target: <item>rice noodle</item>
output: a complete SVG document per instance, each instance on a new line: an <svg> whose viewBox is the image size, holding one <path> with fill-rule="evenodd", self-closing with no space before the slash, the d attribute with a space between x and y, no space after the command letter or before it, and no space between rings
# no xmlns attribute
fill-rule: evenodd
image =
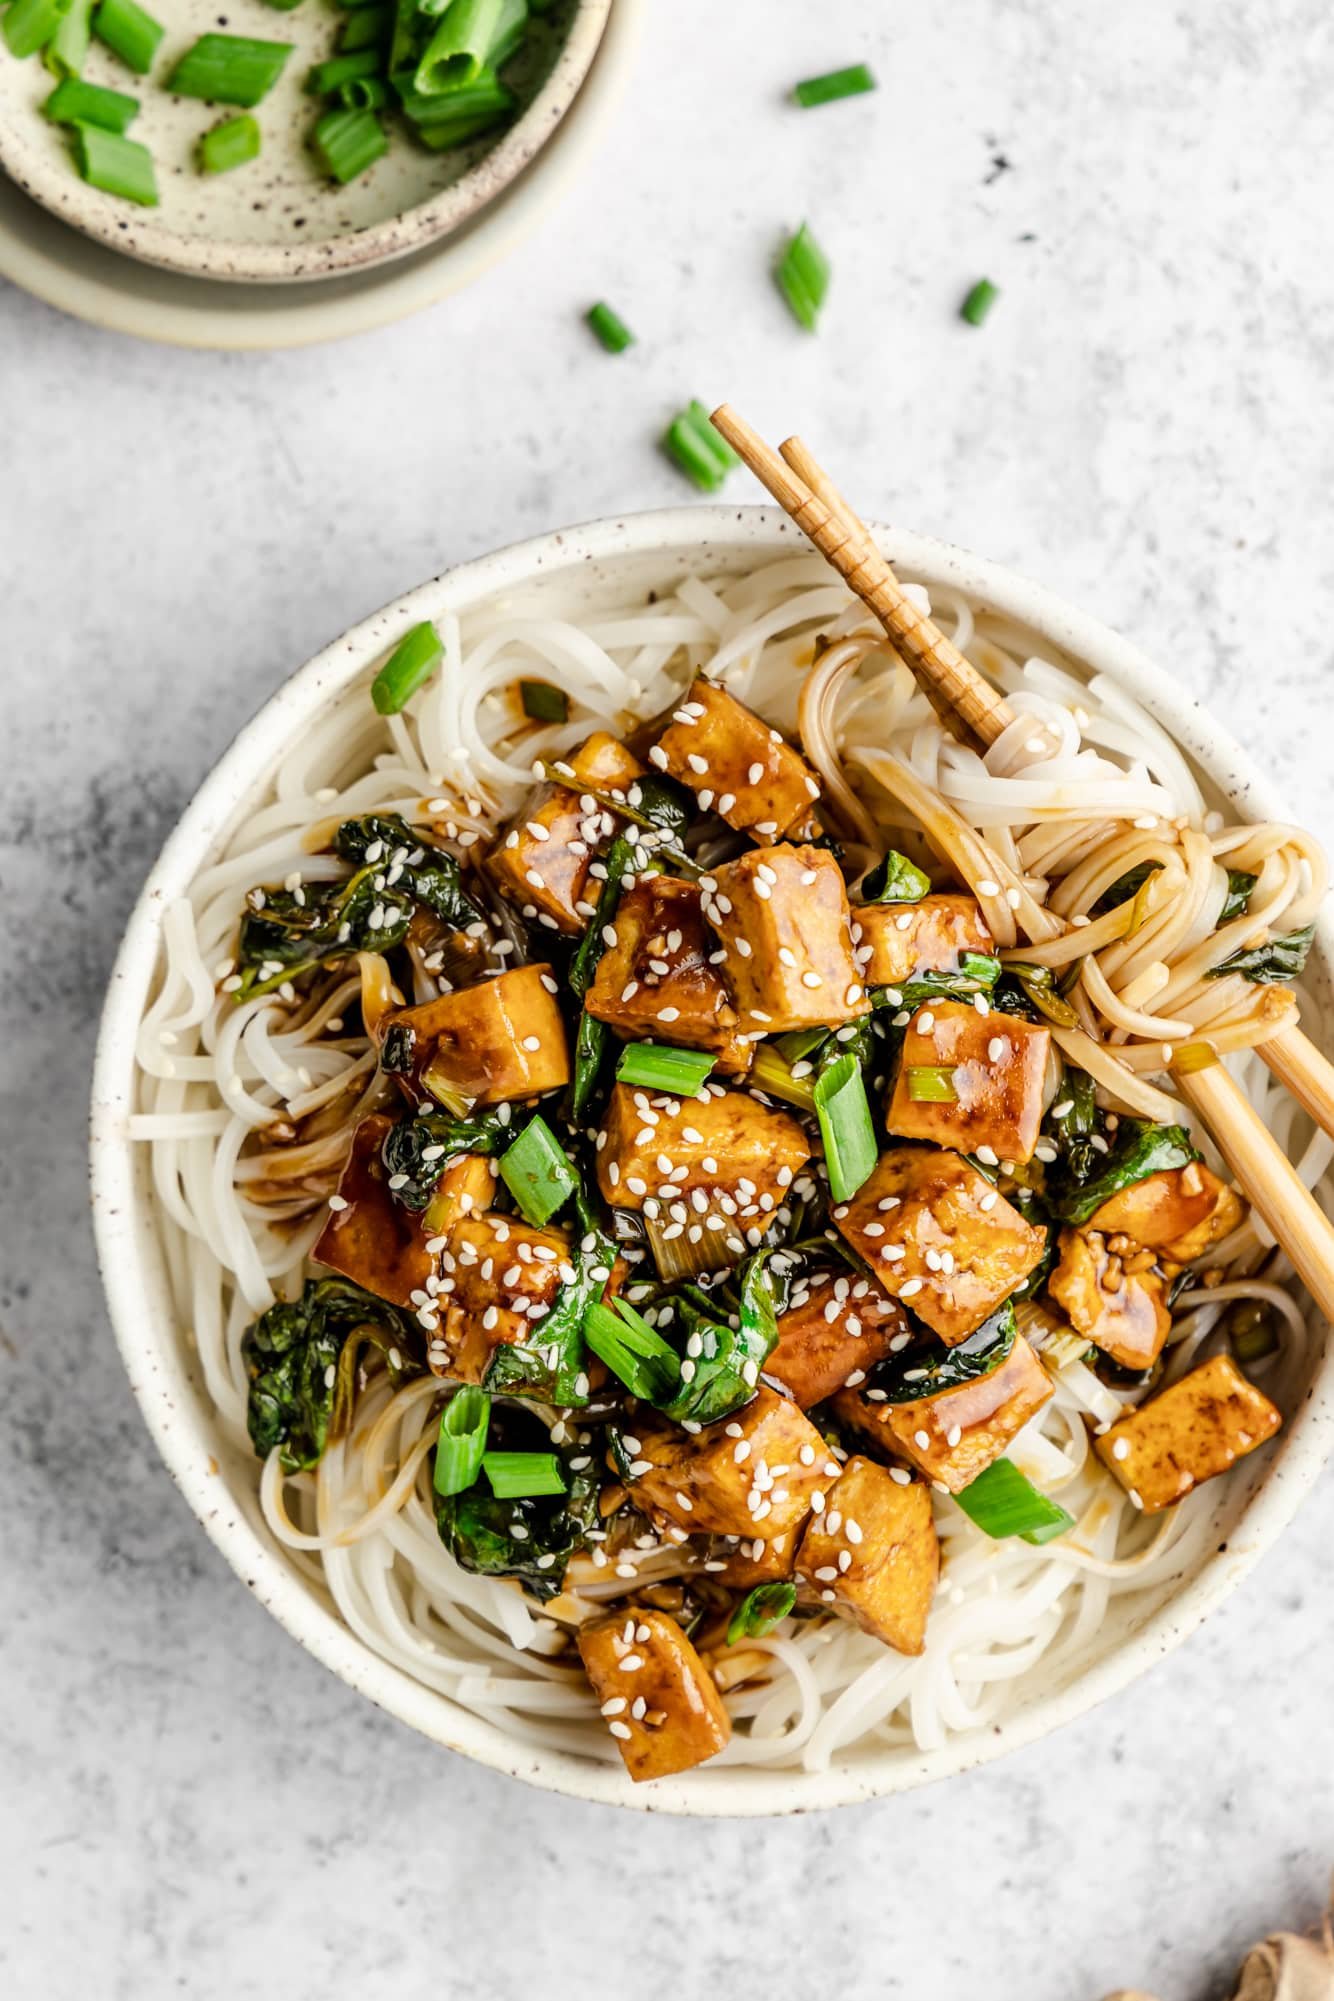
<svg viewBox="0 0 1334 2001"><path fill-rule="evenodd" d="M225 990L241 895L257 882L340 871L311 847L341 817L392 810L432 824L437 838L486 834L520 802L535 758L559 755L596 723L623 731L675 700L692 671L713 672L782 727L798 727L841 835L876 854L891 840L951 871L977 895L1000 947L1063 968L1079 962L1078 1028L1053 1030L1059 1048L1094 1075L1107 1101L1158 1119L1189 1118L1162 1079L1163 1045L1205 1028L1310 1185L1326 1173L1331 1153L1247 1049L1290 1016L1285 994L1208 974L1257 933L1309 922L1327 883L1323 855L1301 829L1221 825L1177 747L1117 685L1032 655L1029 636L956 597L944 600L959 645L1006 690L1019 719L984 756L953 740L902 664L816 556L796 555L736 577L700 578L587 615L580 585L548 590L536 617L506 607L441 617L444 668L402 717L375 717L363 683L341 695L284 760L267 796L235 825L191 893L163 913L160 982L139 1031L140 1099L129 1130L150 1149L164 1255L180 1317L227 1436L247 1454L242 1333L255 1312L294 1292L355 1127L383 1094L353 1000L374 1014L388 1002L385 961L373 959L302 1001L271 996L239 1006ZM1213 1499L1196 1494L1154 1526L1140 1518L1088 1449L1088 1424L1106 1427L1125 1401L1053 1339L1044 1348L1057 1393L1012 1449L1076 1516L1076 1530L1045 1547L988 1540L947 1499L937 1501L944 1566L924 1656L907 1660L835 1617L804 1618L757 1644L769 1669L727 1695L737 1730L720 1763L823 1769L862 1741L929 1748L953 1732L992 1729L1019 1703L1032 1668L1075 1672L1114 1599L1132 1591L1150 1604L1206 1547ZM604 1761L616 1756L560 1623L510 1583L463 1572L435 1535L426 1462L439 1391L424 1378L396 1390L373 1368L349 1437L329 1448L313 1477L252 1462L255 1502L275 1543L305 1583L325 1588L350 1628L381 1657L526 1742ZM1210 1254L1219 1278L1183 1299L1172 1331L1171 1368L1184 1367L1238 1299L1269 1305L1282 1331L1265 1388L1290 1401L1305 1372L1311 1333L1256 1219ZM543 663L571 697L570 723L518 735L503 689ZM1132 936L1124 911L1098 919L1092 906L1128 868L1158 866ZM561 1601L594 1606L628 1587L578 1558ZM1218 931L1228 866L1259 875L1250 910ZM640 1578L680 1571L669 1551Z"/></svg>

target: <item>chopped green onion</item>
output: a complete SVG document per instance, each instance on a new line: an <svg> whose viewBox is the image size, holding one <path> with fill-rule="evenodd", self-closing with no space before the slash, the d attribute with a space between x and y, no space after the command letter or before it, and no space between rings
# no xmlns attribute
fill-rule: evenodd
<svg viewBox="0 0 1334 2001"><path fill-rule="evenodd" d="M564 691L547 682L536 680L520 680L519 687L523 712L530 719L543 722L562 723L569 719L569 697Z"/></svg>
<svg viewBox="0 0 1334 2001"><path fill-rule="evenodd" d="M1005 965L1005 972L1015 981L1030 1004L1043 1016L1057 1025L1067 1028L1079 1028L1079 1018L1074 1009L1058 990L1056 978L1050 967L1018 962Z"/></svg>
<svg viewBox="0 0 1334 2001"><path fill-rule="evenodd" d="M381 66L381 56L375 48L366 48L350 53L343 53L316 64L308 73L305 85L307 93L314 96L333 95L344 83L377 75Z"/></svg>
<svg viewBox="0 0 1334 2001"><path fill-rule="evenodd" d="M490 1420L491 1399L485 1391L473 1385L465 1385L456 1392L441 1415L434 1473L434 1490L443 1495L457 1494L473 1486L483 1462Z"/></svg>
<svg viewBox="0 0 1334 2001"><path fill-rule="evenodd" d="M764 1043L757 1048L748 1082L766 1095L779 1098L801 1109L810 1110L815 1105L813 1065L805 1063L803 1076L793 1076L793 1069L803 1058L788 1060L775 1044ZM821 1031L821 1041L825 1032Z"/></svg>
<svg viewBox="0 0 1334 2001"><path fill-rule="evenodd" d="M202 136L199 145L200 164L203 172L211 174L230 171L258 157L263 146L260 125L250 113L243 113L222 123Z"/></svg>
<svg viewBox="0 0 1334 2001"><path fill-rule="evenodd" d="M598 1301L588 1307L582 1328L587 1345L635 1396L650 1402L666 1402L680 1384L680 1362L677 1353L642 1316L619 1297L614 1301L615 1311Z"/></svg>
<svg viewBox="0 0 1334 2001"><path fill-rule="evenodd" d="M451 0L418 62L414 79L415 89L427 95L439 95L475 83L486 65L502 19L503 0Z"/></svg>
<svg viewBox="0 0 1334 2001"><path fill-rule="evenodd" d="M543 1118L539 1115L533 1118L499 1160L499 1172L526 1220L537 1227L544 1225L566 1202L578 1186L578 1179L567 1155Z"/></svg>
<svg viewBox="0 0 1334 2001"><path fill-rule="evenodd" d="M136 74L146 74L150 69L165 32L164 26L133 0L102 0L92 19L92 32Z"/></svg>
<svg viewBox="0 0 1334 2001"><path fill-rule="evenodd" d="M515 53L523 41L527 32L529 11L527 0L502 0L500 17L486 53L486 65L497 72Z"/></svg>
<svg viewBox="0 0 1334 2001"><path fill-rule="evenodd" d="M981 327L999 294L998 288L989 280L981 279L971 288L960 309L960 315L963 320L974 327Z"/></svg>
<svg viewBox="0 0 1334 2001"><path fill-rule="evenodd" d="M803 328L814 333L828 287L831 267L827 258L804 222L786 244L775 268L775 280L794 317Z"/></svg>
<svg viewBox="0 0 1334 2001"><path fill-rule="evenodd" d="M386 6L368 5L357 8L347 20L339 37L338 48L341 53L351 53L369 46L380 46L388 32L390 21L390 11Z"/></svg>
<svg viewBox="0 0 1334 2001"><path fill-rule="evenodd" d="M390 100L389 89L380 77L361 77L342 83L336 94L339 104L347 109L378 110L386 107Z"/></svg>
<svg viewBox="0 0 1334 2001"><path fill-rule="evenodd" d="M908 1096L911 1102L954 1103L959 1100L954 1081L954 1066L911 1065L905 1070Z"/></svg>
<svg viewBox="0 0 1334 2001"><path fill-rule="evenodd" d="M9 50L17 58L25 58L41 51L57 32L62 19L69 9L72 0L14 0L0 19L0 31Z"/></svg>
<svg viewBox="0 0 1334 2001"><path fill-rule="evenodd" d="M772 1582L755 1586L737 1605L727 1627L726 1642L730 1647L744 1638L764 1638L791 1612L796 1601L796 1586L789 1582Z"/></svg>
<svg viewBox="0 0 1334 2001"><path fill-rule="evenodd" d="M666 1091L681 1097L695 1097L713 1069L716 1059L712 1053L645 1042L628 1044L623 1050L617 1064L616 1074L619 1081L648 1089Z"/></svg>
<svg viewBox="0 0 1334 2001"><path fill-rule="evenodd" d="M264 4L266 4L276 11L292 11L301 4L303 0L264 0Z"/></svg>
<svg viewBox="0 0 1334 2001"><path fill-rule="evenodd" d="M87 83L77 77L68 77L61 82L46 100L42 108L46 118L57 124L87 124L112 133L123 134L133 122L140 108L139 101L132 96Z"/></svg>
<svg viewBox="0 0 1334 2001"><path fill-rule="evenodd" d="M71 0L43 54L43 60L48 70L59 79L79 76L87 58L91 37L91 23L93 0Z"/></svg>
<svg viewBox="0 0 1334 2001"><path fill-rule="evenodd" d="M585 316L586 322L605 350L611 353L620 353L634 343L635 336L609 305L599 301L589 309Z"/></svg>
<svg viewBox="0 0 1334 2001"><path fill-rule="evenodd" d="M793 88L793 96L797 104L804 108L812 108L875 90L877 86L874 75L866 64L860 63L798 82Z"/></svg>
<svg viewBox="0 0 1334 2001"><path fill-rule="evenodd" d="M833 1196L838 1203L852 1198L874 1168L877 1158L876 1142L861 1068L854 1055L841 1055L818 1076L814 1088L814 1101L822 1138Z"/></svg>
<svg viewBox="0 0 1334 2001"><path fill-rule="evenodd" d="M497 1451L483 1453L481 1465L497 1499L511 1499L561 1495L568 1491L560 1462L554 1453L534 1451Z"/></svg>
<svg viewBox="0 0 1334 2001"><path fill-rule="evenodd" d="M260 103L279 78L292 51L293 44L220 34L205 34L179 60L167 79L166 88L174 94L251 108Z"/></svg>
<svg viewBox="0 0 1334 2001"><path fill-rule="evenodd" d="M518 103L513 93L490 72L485 72L474 84L438 95L424 94L410 86L399 89L403 112L417 127L420 141L435 151L464 143L483 134L512 113Z"/></svg>
<svg viewBox="0 0 1334 2001"><path fill-rule="evenodd" d="M341 107L326 112L317 122L311 137L311 146L329 175L342 185L357 178L388 150L388 139L381 122L371 109ZM391 709L384 709L376 699L381 713L393 713L403 706L401 700ZM425 679L430 670L429 666L420 678Z"/></svg>
<svg viewBox="0 0 1334 2001"><path fill-rule="evenodd" d="M702 491L715 492L720 489L728 473L740 464L740 460L727 442L711 423L708 413L700 402L695 399L671 422L662 440L664 449L691 481Z"/></svg>
<svg viewBox="0 0 1334 2001"><path fill-rule="evenodd" d="M443 654L443 644L433 624L426 620L412 628L399 643L385 664L379 670L370 689L376 711L381 715L398 714L411 697L433 674ZM347 114L329 114L319 122L323 126L329 118Z"/></svg>
<svg viewBox="0 0 1334 2001"><path fill-rule="evenodd" d="M974 1524L996 1540L1016 1536L1031 1544L1042 1545L1074 1527L1074 1519L1062 1506L1036 1488L1007 1457L997 1459L954 1497Z"/></svg>
<svg viewBox="0 0 1334 2001"><path fill-rule="evenodd" d="M86 182L104 191L143 206L156 206L158 195L152 156L146 147L119 134L81 123L71 129L77 168Z"/></svg>

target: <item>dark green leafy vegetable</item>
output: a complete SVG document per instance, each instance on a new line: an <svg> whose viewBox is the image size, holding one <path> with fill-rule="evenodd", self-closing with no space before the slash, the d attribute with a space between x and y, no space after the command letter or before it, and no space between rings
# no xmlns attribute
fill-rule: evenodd
<svg viewBox="0 0 1334 2001"><path fill-rule="evenodd" d="M501 1343L494 1349L486 1376L486 1387L498 1394L535 1398L567 1408L585 1407L589 1400L585 1347L585 1319L605 1287L615 1261L615 1247L600 1229L581 1189L576 1189L576 1210L582 1235L569 1257L576 1276L563 1284L547 1315L536 1323L526 1344Z"/></svg>
<svg viewBox="0 0 1334 2001"><path fill-rule="evenodd" d="M1105 914L1133 897L1148 879L1161 865L1156 862L1143 862L1126 871L1107 888L1092 906L1090 914L1095 917Z"/></svg>
<svg viewBox="0 0 1334 2001"><path fill-rule="evenodd" d="M975 1524L991 1537L999 1539L1016 1536L1031 1544L1042 1545L1074 1527L1074 1519L1062 1506L1036 1488L1008 1458L997 1459L953 1498Z"/></svg>
<svg viewBox="0 0 1334 2001"><path fill-rule="evenodd" d="M435 1502L437 1530L441 1541L462 1568L475 1574L517 1577L540 1600L558 1595L568 1557L587 1544L590 1531L598 1527L599 1470L591 1466L569 1476L567 1489L561 1496L502 1499L487 1495L477 1486L457 1496L437 1496Z"/></svg>
<svg viewBox="0 0 1334 2001"><path fill-rule="evenodd" d="M1075 1010L1062 994L1057 976L1053 969L1042 965L1007 962L1005 966L1006 978L1017 986L1036 1013L1057 1026L1073 1028L1079 1025Z"/></svg>
<svg viewBox="0 0 1334 2001"><path fill-rule="evenodd" d="M416 1370L416 1341L403 1314L346 1279L307 1280L299 1300L275 1304L255 1321L242 1339L242 1355L250 1383L247 1411L248 1432L257 1455L265 1459L276 1446L281 1448L281 1465L290 1472L317 1465L328 1443L340 1437L350 1415L355 1384L356 1357L363 1340L371 1341L385 1352L394 1381Z"/></svg>
<svg viewBox="0 0 1334 2001"><path fill-rule="evenodd" d="M865 874L860 887L860 901L869 904L917 902L931 891L930 877L898 851L890 849L881 861Z"/></svg>
<svg viewBox="0 0 1334 2001"><path fill-rule="evenodd" d="M658 1405L675 1422L712 1423L721 1420L752 1399L758 1387L760 1373L777 1340L775 1297L768 1269L773 1252L761 1251L748 1258L741 1269L738 1326L719 1319L713 1300L698 1287L686 1286L673 1296L674 1329L684 1340L685 1354L680 1363L680 1387L672 1397Z"/></svg>
<svg viewBox="0 0 1334 2001"><path fill-rule="evenodd" d="M764 1638L791 1612L796 1602L796 1586L789 1582L772 1582L754 1586L735 1607L727 1628L726 1642L730 1647L743 1639Z"/></svg>
<svg viewBox="0 0 1334 2001"><path fill-rule="evenodd" d="M1034 1298L1041 1290L1055 1262L1059 1244L1059 1225L1050 1218L1044 1203L1035 1190L1025 1186L1016 1186L1009 1191L1007 1199L1032 1227L1045 1230L1045 1246L1040 1260L1011 1295L1012 1303Z"/></svg>
<svg viewBox="0 0 1334 2001"><path fill-rule="evenodd" d="M569 699L565 691L546 681L523 679L519 684L521 703L525 715L530 719L546 723L562 723L569 719Z"/></svg>
<svg viewBox="0 0 1334 2001"><path fill-rule="evenodd" d="M1251 894L1259 877L1255 874L1245 871L1229 869L1227 873L1228 885L1227 894L1220 912L1218 922L1219 926L1246 912Z"/></svg>
<svg viewBox="0 0 1334 2001"><path fill-rule="evenodd" d="M1046 1121L1046 1133L1057 1147L1061 1173L1075 1186L1082 1186L1099 1167L1106 1156L1105 1147L1094 1144L1095 1138L1102 1138L1102 1124L1096 1102L1094 1079L1087 1072L1072 1066L1066 1066L1055 1105L1068 1105L1069 1109L1060 1119L1054 1116L1055 1106Z"/></svg>
<svg viewBox="0 0 1334 2001"><path fill-rule="evenodd" d="M483 921L481 913L462 890L458 864L451 855L423 840L417 830L397 815L370 815L341 823L331 843L333 853L355 866L352 875L337 882L311 882L293 890L269 887L251 893L251 903L240 925L237 960L242 973L238 1001L268 992L324 962L363 950L383 952L403 942L417 904L458 929Z"/></svg>
<svg viewBox="0 0 1334 2001"><path fill-rule="evenodd" d="M410 1114L397 1121L386 1136L381 1154L395 1199L411 1210L424 1210L451 1157L465 1152L494 1156L503 1152L513 1138L512 1126L500 1118L501 1108L492 1108L460 1119L442 1110ZM442 1154L433 1154L436 1147L444 1147Z"/></svg>
<svg viewBox="0 0 1334 2001"><path fill-rule="evenodd" d="M1304 970L1314 934L1314 924L1272 939L1262 946L1236 953L1210 971L1207 977L1220 978L1238 973L1253 984L1286 984L1299 978Z"/></svg>
<svg viewBox="0 0 1334 2001"><path fill-rule="evenodd" d="M1008 1300L962 1343L952 1347L934 1339L929 1347L886 1358L872 1370L866 1390L875 1392L874 1401L907 1403L951 1389L991 1373L1008 1357L1018 1334L1013 1305Z"/></svg>
<svg viewBox="0 0 1334 2001"><path fill-rule="evenodd" d="M1086 1222L1102 1204L1115 1194L1147 1178L1151 1174L1183 1167L1200 1157L1183 1126L1156 1124L1122 1115L1106 1154L1100 1152L1097 1167L1081 1183L1055 1169L1048 1175L1045 1193L1048 1206L1064 1221L1078 1226Z"/></svg>
<svg viewBox="0 0 1334 2001"><path fill-rule="evenodd" d="M571 961L568 976L569 989L580 1006L566 1112L571 1124L582 1125L586 1120L608 1044L609 1031L606 1025L587 1013L582 1006L605 948L605 928L611 924L622 892L621 879L631 866L632 844L627 834L617 834L606 851L607 876L600 889L595 912Z"/></svg>

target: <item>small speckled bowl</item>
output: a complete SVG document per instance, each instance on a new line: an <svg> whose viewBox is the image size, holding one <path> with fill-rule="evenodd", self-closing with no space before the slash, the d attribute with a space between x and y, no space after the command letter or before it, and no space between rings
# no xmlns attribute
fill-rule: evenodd
<svg viewBox="0 0 1334 2001"><path fill-rule="evenodd" d="M520 98L520 114L496 135L445 153L431 153L413 142L404 124L389 115L390 150L358 180L342 188L321 177L307 142L320 105L303 90L310 66L335 52L337 16L320 0L283 13L257 0L230 0L226 9L192 0L185 21L171 24L149 78L136 78L96 41L83 71L88 81L138 96L142 108L129 136L148 144L155 161L161 204L140 208L85 184L74 167L65 130L48 122L40 108L55 83L38 58L17 62L0 46L0 165L24 192L68 224L117 251L180 274L214 280L274 283L317 280L363 271L434 245L477 214L528 169L539 174L541 150L569 109L587 76L614 4L631 5L633 0L562 0L535 21L529 43L506 76ZM171 96L159 86L182 53L209 29L295 44L280 80L255 112L265 141L259 158L229 173L204 176L196 163L199 136L234 113L229 108Z"/></svg>
<svg viewBox="0 0 1334 2001"><path fill-rule="evenodd" d="M1124 1686L1183 1640L1231 1591L1282 1531L1317 1478L1334 1440L1334 1350L1317 1348L1309 1384L1274 1445L1213 1486L1213 1529L1204 1554L1150 1593L1113 1597L1085 1659L1031 1670L1020 1702L1001 1726L954 1737L935 1751L854 1744L830 1770L810 1774L713 1765L636 1788L619 1765L538 1750L409 1677L368 1649L263 1531L256 1506L257 1463L228 1445L206 1392L191 1345L172 1308L146 1148L128 1139L127 1121L136 1101L135 1037L157 978L163 909L186 890L239 820L265 797L288 749L307 735L328 705L415 623L501 596L514 615L539 606L553 587L582 594L590 617L614 597L700 575L734 574L807 545L785 517L768 508L699 507L603 521L513 546L429 581L337 640L303 667L245 728L198 791L156 863L124 936L100 1027L92 1107L93 1208L99 1255L112 1317L132 1386L166 1464L206 1531L242 1579L290 1633L352 1686L434 1742L553 1792L641 1809L719 1817L785 1813L857 1803L961 1772L1042 1737ZM1035 651L1120 682L1172 734L1215 799L1243 818L1287 817L1243 751L1130 644L1034 583L952 547L899 530L879 530L878 541L904 577L959 592L1024 629ZM1328 1052L1333 1038L1334 918L1319 919L1310 977L1320 1012L1304 1024Z"/></svg>

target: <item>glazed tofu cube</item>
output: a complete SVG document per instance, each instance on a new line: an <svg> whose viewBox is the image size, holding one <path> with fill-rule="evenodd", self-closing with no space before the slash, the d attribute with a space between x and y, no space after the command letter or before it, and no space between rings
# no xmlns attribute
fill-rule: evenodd
<svg viewBox="0 0 1334 2001"><path fill-rule="evenodd" d="M603 1716L634 1782L642 1782L690 1769L716 1755L728 1743L732 1728L719 1691L687 1635L673 1619L646 1606L633 1607L583 1626L578 1633L578 1648Z"/></svg>
<svg viewBox="0 0 1334 2001"><path fill-rule="evenodd" d="M642 1407L631 1421L640 1456L631 1463L630 1494L637 1508L686 1532L737 1536L767 1542L793 1533L811 1510L811 1495L829 1486L828 1454L821 1434L800 1409L763 1384L753 1399L730 1417L691 1434Z"/></svg>
<svg viewBox="0 0 1334 2001"><path fill-rule="evenodd" d="M499 888L511 900L551 927L570 936L580 934L593 911L600 884L590 880L590 864L620 823L614 814L581 788L592 786L602 793L624 792L645 769L621 743L605 732L597 732L560 765L569 783L545 785L531 796L489 856L488 867Z"/></svg>
<svg viewBox="0 0 1334 2001"><path fill-rule="evenodd" d="M389 1189L380 1150L394 1122L388 1117L374 1114L356 1127L350 1157L330 1206L330 1215L312 1253L314 1259L378 1296L410 1310L427 1300L427 1280L437 1276L437 1259L425 1246L436 1233L424 1224L424 1219L395 1200Z"/></svg>
<svg viewBox="0 0 1334 2001"><path fill-rule="evenodd" d="M1093 1441L1097 1454L1137 1505L1151 1515L1172 1506L1198 1484L1230 1469L1238 1460L1270 1439L1282 1424L1281 1413L1265 1395L1246 1380L1228 1355L1216 1355L1134 1410Z"/></svg>
<svg viewBox="0 0 1334 2001"><path fill-rule="evenodd" d="M901 1482L889 1469L856 1455L849 1459L827 1495L824 1511L812 1515L802 1537L796 1561L797 1574L819 1591L821 1600L849 1613L859 1626L902 1654L917 1655L923 1651L926 1625L939 1572L939 1547L929 1491L920 1481Z"/></svg>
<svg viewBox="0 0 1334 2001"><path fill-rule="evenodd" d="M571 1074L565 1026L555 999L556 982L549 966L529 964L423 1004L394 1011L385 1026L410 1031L412 1038L411 1080L422 1090L444 1102L459 1098L478 1108L509 1100L526 1100L565 1087Z"/></svg>
<svg viewBox="0 0 1334 2001"><path fill-rule="evenodd" d="M447 1161L423 1213L426 1237L445 1234L462 1218L486 1210L492 1201L498 1169L494 1160L485 1156L466 1153L457 1155Z"/></svg>
<svg viewBox="0 0 1334 2001"><path fill-rule="evenodd" d="M1045 1231L1029 1224L959 1153L906 1146L888 1149L852 1201L834 1208L833 1218L845 1238L870 1265L887 1293L911 1306L912 1311L949 1344L961 1342L1008 1297L1041 1260L1046 1244Z"/></svg>
<svg viewBox="0 0 1334 2001"><path fill-rule="evenodd" d="M875 1388L841 1391L834 1401L835 1414L880 1449L908 1460L930 1479L955 1494L1004 1453L1013 1439L1053 1395L1053 1384L1031 1346L1020 1336L1003 1362L988 1374L936 1395L902 1403L877 1401Z"/></svg>
<svg viewBox="0 0 1334 2001"><path fill-rule="evenodd" d="M1150 1247L1172 1262L1183 1264L1193 1261L1237 1227L1245 1214L1241 1199L1203 1163L1192 1162L1180 1168L1154 1173L1111 1197L1095 1211L1087 1226L1110 1237L1123 1236L1137 1245Z"/></svg>
<svg viewBox="0 0 1334 2001"><path fill-rule="evenodd" d="M919 1009L904 1031L901 1061L887 1116L889 1132L970 1153L989 1146L999 1161L1026 1162L1031 1158L1038 1139L1043 1110L1043 1092L1051 1040L1049 1029L997 1011L982 1015L967 1003L935 1000ZM927 1068L947 1072L953 1099L914 1097L914 1071Z"/></svg>
<svg viewBox="0 0 1334 2001"><path fill-rule="evenodd" d="M765 1222L810 1156L810 1144L800 1124L789 1115L743 1094L707 1084L697 1098L678 1099L618 1083L613 1089L598 1142L597 1175L604 1199L615 1208L642 1209L648 1202L674 1202L699 1190L726 1194L743 1225Z"/></svg>
<svg viewBox="0 0 1334 2001"><path fill-rule="evenodd" d="M562 1231L538 1229L515 1217L487 1212L461 1218L451 1230L442 1258L439 1304L443 1309L441 1324L428 1343L428 1360L434 1373L465 1382L482 1383L495 1348L541 1340L541 1321L554 1303L561 1286L576 1276L569 1260L569 1240Z"/></svg>
<svg viewBox="0 0 1334 2001"><path fill-rule="evenodd" d="M715 1052L721 1068L735 1074L746 1072L752 1059L753 1046L738 1036L738 1018L720 971L709 961L718 944L703 918L700 889L693 883L662 875L643 877L620 898L612 928L614 939L604 952L585 1000L586 1012L611 1026L622 1039L647 1039Z"/></svg>
<svg viewBox="0 0 1334 2001"><path fill-rule="evenodd" d="M760 1583L788 1581L793 1577L795 1556L800 1536L799 1528L766 1541L753 1537L712 1537L700 1540L700 1564L718 1582L745 1591Z"/></svg>
<svg viewBox="0 0 1334 2001"><path fill-rule="evenodd" d="M727 952L723 966L744 1031L762 1036L813 1026L835 1026L867 1014L870 1006L854 956L846 885L835 858L826 850L803 846L780 845L751 851L712 872L715 885L703 907Z"/></svg>
<svg viewBox="0 0 1334 2001"><path fill-rule="evenodd" d="M702 808L716 812L733 827L763 840L775 840L808 820L821 788L812 770L782 736L720 686L698 677L649 756L652 763L695 791Z"/></svg>
<svg viewBox="0 0 1334 2001"><path fill-rule="evenodd" d="M1156 1361L1172 1325L1166 1302L1166 1281L1154 1268L1154 1251L1140 1248L1130 1249L1124 1257L1110 1250L1106 1238L1098 1231L1065 1229L1060 1233L1058 1262L1048 1278L1048 1292L1065 1313L1072 1327L1123 1367L1144 1372Z"/></svg>
<svg viewBox="0 0 1334 2001"><path fill-rule="evenodd" d="M765 1374L783 1385L804 1410L824 1401L860 1373L865 1374L888 1353L908 1344L911 1334L907 1317L899 1305L864 1278L830 1272L796 1288L787 1309L778 1316L779 1338L765 1365Z"/></svg>
<svg viewBox="0 0 1334 2001"><path fill-rule="evenodd" d="M899 987L927 972L958 972L962 953L991 954L995 945L978 905L969 895L929 894L915 904L873 904L854 907L852 919L861 973L866 985Z"/></svg>

